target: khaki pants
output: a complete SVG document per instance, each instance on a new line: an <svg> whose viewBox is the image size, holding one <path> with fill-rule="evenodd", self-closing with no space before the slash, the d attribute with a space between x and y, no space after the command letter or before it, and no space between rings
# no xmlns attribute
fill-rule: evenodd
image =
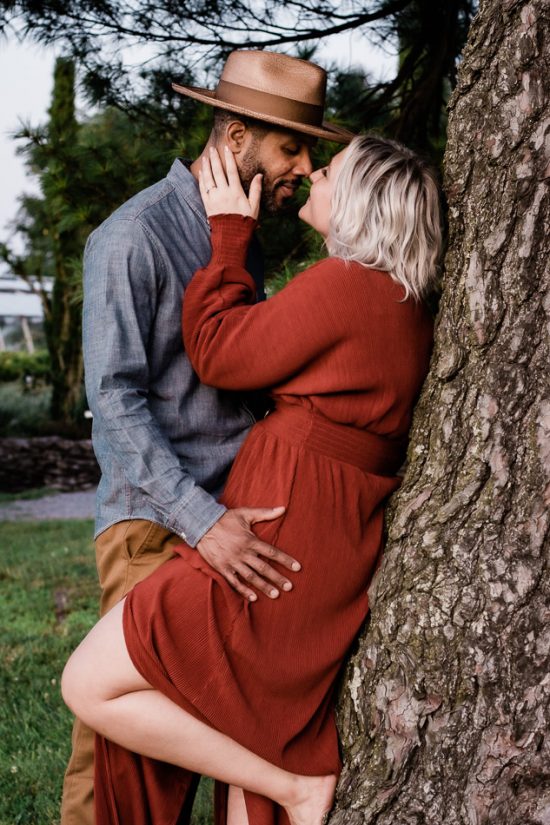
<svg viewBox="0 0 550 825"><path fill-rule="evenodd" d="M173 546L182 543L182 539L155 523L141 519L118 522L100 534L96 541L96 561L102 593L99 612L103 615L129 592L135 584L144 579L164 562L173 557ZM61 825L94 825L93 794L93 775L94 733L76 718L73 728L72 743L72 754L65 774L61 814Z"/></svg>

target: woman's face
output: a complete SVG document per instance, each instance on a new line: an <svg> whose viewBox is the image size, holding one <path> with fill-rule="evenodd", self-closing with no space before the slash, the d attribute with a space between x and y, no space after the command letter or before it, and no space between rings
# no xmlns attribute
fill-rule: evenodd
<svg viewBox="0 0 550 825"><path fill-rule="evenodd" d="M300 218L309 224L324 237L328 236L331 211L331 197L347 150L343 150L334 156L328 166L314 171L310 175L311 187L308 199L298 213Z"/></svg>

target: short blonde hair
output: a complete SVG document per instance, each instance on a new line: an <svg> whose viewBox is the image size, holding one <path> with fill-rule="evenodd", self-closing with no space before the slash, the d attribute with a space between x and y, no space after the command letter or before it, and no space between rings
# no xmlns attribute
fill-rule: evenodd
<svg viewBox="0 0 550 825"><path fill-rule="evenodd" d="M439 191L433 171L421 158L400 143L373 135L365 135L354 138L347 149L332 197L332 207L327 247L330 254L348 261L357 261L371 268L386 271L405 289L405 299L411 296L417 300L425 298L435 285L442 241Z"/></svg>

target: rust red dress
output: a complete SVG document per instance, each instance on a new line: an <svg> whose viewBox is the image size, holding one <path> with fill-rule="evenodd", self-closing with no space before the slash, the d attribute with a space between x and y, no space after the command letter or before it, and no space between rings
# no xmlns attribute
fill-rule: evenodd
<svg viewBox="0 0 550 825"><path fill-rule="evenodd" d="M276 409L254 427L236 458L222 500L229 507L286 505L283 518L257 525L257 535L301 561L302 571L290 575L295 589L273 601L264 596L249 605L194 550L183 544L178 555L140 584L127 596L123 629L131 659L145 679L191 713L273 763L291 771L314 775L340 772L339 748L333 714L333 689L340 666L368 611L367 589L381 550L383 507L389 495L397 489L413 405L427 371L432 339L432 323L426 310L411 300L403 301L403 291L388 274L330 258L306 270L266 303L253 304L254 283L242 266L254 222L234 215L213 218L213 256L210 265L197 273L185 296L183 322L186 349L202 382L231 391L269 387ZM174 825L187 821L194 777L184 771L141 758L100 739L96 762L96 825ZM250 825L287 825L286 814L269 800L245 792ZM224 788L218 787L216 823L225 823Z"/></svg>

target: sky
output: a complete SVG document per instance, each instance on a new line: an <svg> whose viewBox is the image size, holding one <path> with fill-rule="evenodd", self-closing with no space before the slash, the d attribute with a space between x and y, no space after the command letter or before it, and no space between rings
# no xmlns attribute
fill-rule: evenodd
<svg viewBox="0 0 550 825"><path fill-rule="evenodd" d="M52 86L53 67L56 55L54 47L45 48L29 41L20 44L14 38L0 41L0 76L3 80L0 96L0 168L1 172L0 201L0 240L7 240L10 236L9 222L13 220L18 207L17 200L19 194L37 192L37 183L25 173L23 159L16 154L16 143L11 137L22 121L37 125L45 122ZM395 57L373 48L358 36L345 33L335 38L329 38L319 48L318 57L323 60L336 60L342 69L357 65L363 66L376 78L385 78L393 74L395 66Z"/></svg>
<svg viewBox="0 0 550 825"><path fill-rule="evenodd" d="M5 225L13 218L17 208L17 196L24 191L36 191L36 187L30 178L26 177L23 161L15 152L16 144L10 135L17 130L21 121L29 121L35 125L44 121L52 86L52 73L55 56L53 50L42 48L30 43L22 45L14 41L2 40L0 44L0 75L3 79L2 88L0 95L0 166L2 183L0 189L0 240L10 237Z"/></svg>

